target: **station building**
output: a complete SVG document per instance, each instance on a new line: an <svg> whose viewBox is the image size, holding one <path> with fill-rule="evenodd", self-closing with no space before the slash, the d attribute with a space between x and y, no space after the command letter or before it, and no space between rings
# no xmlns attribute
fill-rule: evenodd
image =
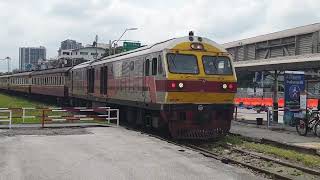
<svg viewBox="0 0 320 180"><path fill-rule="evenodd" d="M307 90L310 96L319 96L320 92L320 23L317 23L294 28L272 33L230 42L223 44L223 45L234 58L234 65L237 71L239 86L239 94L244 93L242 90L249 87L254 88L263 86L266 96L268 96L268 92L272 91L273 81L272 74L276 71L279 75L279 83L280 97L283 90L283 76L280 75L285 71L288 70L304 71L308 81ZM262 79L264 82L260 83Z"/></svg>

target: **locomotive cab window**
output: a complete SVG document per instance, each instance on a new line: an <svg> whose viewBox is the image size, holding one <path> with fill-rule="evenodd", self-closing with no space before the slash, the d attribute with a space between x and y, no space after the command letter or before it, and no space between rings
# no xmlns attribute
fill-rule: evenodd
<svg viewBox="0 0 320 180"><path fill-rule="evenodd" d="M197 58L195 55L181 54L176 54L171 53L167 54L167 59L169 71L172 73L183 74L198 74L199 72L198 64L197 62Z"/></svg>
<svg viewBox="0 0 320 180"><path fill-rule="evenodd" d="M209 75L232 75L233 72L232 71L230 60L228 57L218 56L203 56L202 59L204 67L205 73Z"/></svg>
<svg viewBox="0 0 320 180"><path fill-rule="evenodd" d="M153 58L152 61L152 75L157 75L157 58Z"/></svg>

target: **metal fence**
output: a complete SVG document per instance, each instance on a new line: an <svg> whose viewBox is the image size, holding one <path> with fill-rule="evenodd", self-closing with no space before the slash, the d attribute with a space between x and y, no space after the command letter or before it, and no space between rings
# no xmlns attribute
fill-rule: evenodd
<svg viewBox="0 0 320 180"><path fill-rule="evenodd" d="M110 107L94 107L90 108L86 107L64 107L44 108L26 107L21 108L0 108L0 122L9 122L9 128L11 128L12 123L12 119L22 119L22 123L25 123L29 119L39 119L39 122L43 128L45 124L59 122L61 123L66 122L71 123L75 122L94 121L103 121L109 124L113 123L119 126L119 109L114 109ZM3 114L5 113L9 113L5 116Z"/></svg>
<svg viewBox="0 0 320 180"><path fill-rule="evenodd" d="M11 130L12 122L12 110L2 109L0 109L0 122L7 122L9 123L9 127Z"/></svg>

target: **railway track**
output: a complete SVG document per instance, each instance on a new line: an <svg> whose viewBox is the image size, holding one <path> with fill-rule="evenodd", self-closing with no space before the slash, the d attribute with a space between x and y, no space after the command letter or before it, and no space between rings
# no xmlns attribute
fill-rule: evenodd
<svg viewBox="0 0 320 180"><path fill-rule="evenodd" d="M220 161L226 164L231 164L243 167L266 176L273 179L291 180L302 179L304 180L309 179L320 179L320 171L304 167L278 159L253 152L237 148L231 147L225 147L224 151L228 151L228 155L224 155L217 153L213 152L209 150L187 142L182 142L176 141L153 134L147 133L150 136L154 137L175 145L196 151L207 157L215 159Z"/></svg>
<svg viewBox="0 0 320 180"><path fill-rule="evenodd" d="M233 164L242 166L257 172L265 174L270 177L274 179L282 179L286 180L301 179L320 179L320 172L313 169L307 168L270 157L256 153L236 148L227 148L229 151L228 156L215 153L209 150L196 146L192 144L186 144L184 145L198 151L204 155L208 157L214 158L224 163L229 164Z"/></svg>

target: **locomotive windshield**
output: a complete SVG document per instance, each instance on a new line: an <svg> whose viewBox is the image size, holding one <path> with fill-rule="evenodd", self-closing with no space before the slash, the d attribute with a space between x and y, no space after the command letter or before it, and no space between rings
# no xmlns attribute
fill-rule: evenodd
<svg viewBox="0 0 320 180"><path fill-rule="evenodd" d="M222 75L220 74L228 75L232 74L232 70L230 60L228 57L216 56L203 56L202 59L204 67L205 73L211 75Z"/></svg>
<svg viewBox="0 0 320 180"><path fill-rule="evenodd" d="M199 72L199 70L196 56L192 55L181 54L177 54L169 53L168 55L167 53L167 58L169 70L172 73L192 74L198 74Z"/></svg>

